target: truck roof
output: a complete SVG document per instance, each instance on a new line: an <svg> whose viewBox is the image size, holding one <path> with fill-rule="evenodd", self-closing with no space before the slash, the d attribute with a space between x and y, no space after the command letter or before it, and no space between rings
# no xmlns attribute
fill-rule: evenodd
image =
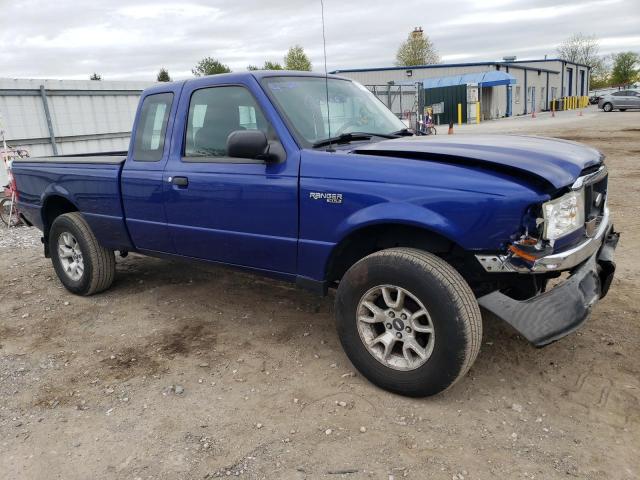
<svg viewBox="0 0 640 480"><path fill-rule="evenodd" d="M168 85L193 84L208 84L208 79L214 76L217 78L224 78L231 82L235 82L247 77L252 76L258 80L267 77L275 77L279 76L294 77L310 77L325 78L325 74L321 72L293 71L291 70L252 70L254 71L234 72L200 77L172 82L161 82L144 90L145 93L157 91L166 91ZM332 78L353 81L350 79L342 76L331 74L327 74L327 78Z"/></svg>

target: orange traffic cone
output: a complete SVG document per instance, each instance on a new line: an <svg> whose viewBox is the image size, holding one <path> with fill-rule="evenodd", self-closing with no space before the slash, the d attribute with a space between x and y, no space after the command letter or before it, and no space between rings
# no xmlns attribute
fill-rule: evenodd
<svg viewBox="0 0 640 480"><path fill-rule="evenodd" d="M535 108L532 112L531 117L532 119L537 117L536 116Z"/></svg>
<svg viewBox="0 0 640 480"><path fill-rule="evenodd" d="M582 108L581 110L580 108L578 115L579 116L583 116Z"/></svg>
<svg viewBox="0 0 640 480"><path fill-rule="evenodd" d="M448 134L450 135L454 134L453 126L453 122L451 122L449 123Z"/></svg>

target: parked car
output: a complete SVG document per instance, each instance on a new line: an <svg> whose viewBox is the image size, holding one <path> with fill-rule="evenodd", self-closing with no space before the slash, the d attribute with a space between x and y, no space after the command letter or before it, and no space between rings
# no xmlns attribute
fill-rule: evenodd
<svg viewBox="0 0 640 480"><path fill-rule="evenodd" d="M598 103L598 107L606 112L609 112L616 109L624 112L628 109L640 109L640 91L632 90L622 90L607 94L599 98Z"/></svg>
<svg viewBox="0 0 640 480"><path fill-rule="evenodd" d="M24 159L14 162L19 207L27 222L43 231L44 250L63 286L77 295L90 295L109 289L116 276L115 254L133 253L227 265L290 282L323 295L334 288L337 333L348 356L358 370L376 385L405 395L422 396L440 393L466 374L480 350L482 335L481 307L503 319L536 346L544 346L572 332L585 321L594 304L607 293L614 273L613 253L618 240L607 207L607 170L601 152L573 142L522 136L415 136L363 86L342 77L280 71L233 73L158 85L143 91L135 119L129 151L117 155L69 156ZM562 284L550 286L564 271L570 274Z"/></svg>

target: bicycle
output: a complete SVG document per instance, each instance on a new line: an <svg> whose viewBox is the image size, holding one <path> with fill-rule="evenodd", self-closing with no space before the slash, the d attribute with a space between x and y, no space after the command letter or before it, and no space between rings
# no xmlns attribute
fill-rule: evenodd
<svg viewBox="0 0 640 480"><path fill-rule="evenodd" d="M28 152L24 150L11 148L5 150L5 162L7 166L9 178L9 184L6 185L3 190L3 198L0 199L0 220L8 227L12 227L17 226L23 223L16 203L17 191L15 181L11 173L10 165L12 160L16 158L23 158L28 156Z"/></svg>
<svg viewBox="0 0 640 480"><path fill-rule="evenodd" d="M22 223L19 212L16 205L15 198L15 190L9 185L4 188L4 198L0 199L0 220L8 227L12 227L17 226Z"/></svg>
<svg viewBox="0 0 640 480"><path fill-rule="evenodd" d="M418 129L417 131L418 135L437 135L437 131L433 123L429 122L425 124L424 122L420 121L418 123Z"/></svg>

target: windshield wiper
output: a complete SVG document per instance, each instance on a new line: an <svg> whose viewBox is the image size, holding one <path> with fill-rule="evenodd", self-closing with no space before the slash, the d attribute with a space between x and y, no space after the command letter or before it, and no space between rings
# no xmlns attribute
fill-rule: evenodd
<svg viewBox="0 0 640 480"><path fill-rule="evenodd" d="M403 129L393 132L390 135L394 136L392 137L405 136L413 136L414 134L412 131L407 128L403 128Z"/></svg>
<svg viewBox="0 0 640 480"><path fill-rule="evenodd" d="M374 137L388 138L389 139L397 138L397 135L393 134L387 134L364 132L350 132L316 142L312 144L313 149L314 148L325 146L332 144L341 144L348 143L352 141L361 140L368 140Z"/></svg>

